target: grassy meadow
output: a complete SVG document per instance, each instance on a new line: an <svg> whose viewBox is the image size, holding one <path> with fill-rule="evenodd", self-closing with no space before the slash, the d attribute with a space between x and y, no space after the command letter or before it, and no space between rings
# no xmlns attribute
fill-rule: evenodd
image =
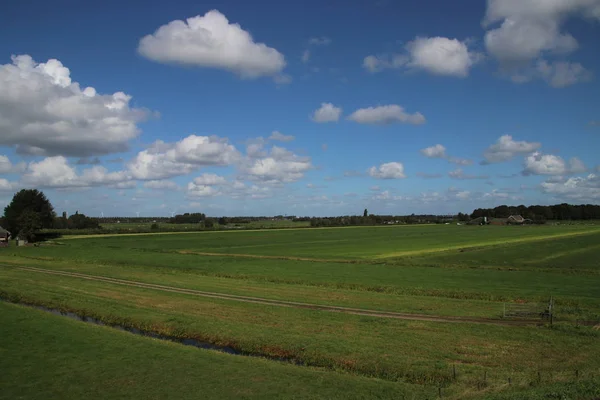
<svg viewBox="0 0 600 400"><path fill-rule="evenodd" d="M16 302L42 305L95 317L110 324L129 326L178 337L194 338L235 348L248 354L288 358L327 374L332 380L355 379L366 389L373 378L392 385L389 392L356 392L357 397L422 398L441 389L447 398L516 398L546 396L545 388L574 399L587 394L600 370L600 331L576 324L580 320L600 322L600 225L523 226L519 227L437 225L425 226L365 227L120 235L79 238L67 237L35 247L0 249L0 297ZM72 272L219 293L307 303L436 316L479 318L483 321L501 321L504 303L545 302L552 296L555 300L555 325L511 326L390 319L207 298L144 288L119 286L113 283L21 270L20 266ZM331 397L317 383L310 397ZM260 384L253 393L260 397ZM280 363L261 360L267 365Z"/></svg>

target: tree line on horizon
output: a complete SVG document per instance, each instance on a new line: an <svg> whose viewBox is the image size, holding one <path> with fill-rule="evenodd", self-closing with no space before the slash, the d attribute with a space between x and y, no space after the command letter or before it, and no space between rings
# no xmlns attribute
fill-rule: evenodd
<svg viewBox="0 0 600 400"><path fill-rule="evenodd" d="M481 217L496 218L507 218L511 215L520 215L524 218L540 223L550 220L556 220L560 221L571 220L595 220L600 219L600 205L585 204L575 205L564 203L546 206L539 205L523 206L525 205L514 206L503 205L493 208L479 208L474 210L470 217L472 219Z"/></svg>
<svg viewBox="0 0 600 400"><path fill-rule="evenodd" d="M172 217L140 218L122 218L123 222L153 222L157 230L157 222L176 224L191 224L198 225L203 229L213 229L216 225L241 224L264 220L285 220L299 222L309 222L312 227L331 226L344 226L394 224L439 223L449 223L455 221L466 222L480 217L497 218L507 218L511 215L519 215L538 224L551 220L563 221L568 220L600 220L600 205L587 204L575 205L563 203L548 206L536 205L527 206L523 205L515 206L502 205L492 208L477 208L470 214L459 213L455 215L416 214L406 215L381 215L369 214L367 209L360 215L352 215L329 217L303 217L278 215L274 217L208 217L203 213L183 213ZM12 200L4 209L4 214L0 219L0 224L10 232L14 238L19 237L30 240L34 240L38 232L43 229L67 230L100 229L102 223L118 222L122 219L112 217L99 219L86 216L77 212L69 217L64 211L61 216L57 216L52 205L43 192L35 189L23 189L15 194Z"/></svg>

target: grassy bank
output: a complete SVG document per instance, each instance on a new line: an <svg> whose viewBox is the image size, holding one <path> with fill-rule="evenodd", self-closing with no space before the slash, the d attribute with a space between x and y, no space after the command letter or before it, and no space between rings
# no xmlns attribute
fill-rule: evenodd
<svg viewBox="0 0 600 400"><path fill-rule="evenodd" d="M436 389L390 382L322 370L300 367L259 359L229 355L136 336L104 327L93 326L35 310L5 303L0 303L0 399L79 399L83 398L104 399L212 399L235 398L251 399L274 398L321 398L325 399L396 398L418 399L434 395Z"/></svg>

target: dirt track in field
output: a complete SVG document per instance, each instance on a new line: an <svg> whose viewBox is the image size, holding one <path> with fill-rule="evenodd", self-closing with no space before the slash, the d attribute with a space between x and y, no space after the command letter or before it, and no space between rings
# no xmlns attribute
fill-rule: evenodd
<svg viewBox="0 0 600 400"><path fill-rule="evenodd" d="M323 305L270 299L213 292L209 292L175 287L113 278L71 272L45 269L32 267L14 267L14 269L31 272L69 277L125 286L155 290L203 297L273 306L315 310L315 311L334 312L373 317L408 320L438 322L445 323L468 323L510 326L522 326L539 324L541 320L499 320L482 318L441 316L393 312Z"/></svg>

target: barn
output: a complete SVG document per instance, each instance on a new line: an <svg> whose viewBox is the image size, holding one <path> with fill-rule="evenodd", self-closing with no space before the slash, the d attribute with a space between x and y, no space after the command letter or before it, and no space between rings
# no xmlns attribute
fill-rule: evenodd
<svg viewBox="0 0 600 400"><path fill-rule="evenodd" d="M8 243L10 236L10 232L0 226L0 243L4 244L8 244Z"/></svg>
<svg viewBox="0 0 600 400"><path fill-rule="evenodd" d="M508 224L515 225L522 225L524 224L526 220L520 215L512 215L508 217L507 222Z"/></svg>

